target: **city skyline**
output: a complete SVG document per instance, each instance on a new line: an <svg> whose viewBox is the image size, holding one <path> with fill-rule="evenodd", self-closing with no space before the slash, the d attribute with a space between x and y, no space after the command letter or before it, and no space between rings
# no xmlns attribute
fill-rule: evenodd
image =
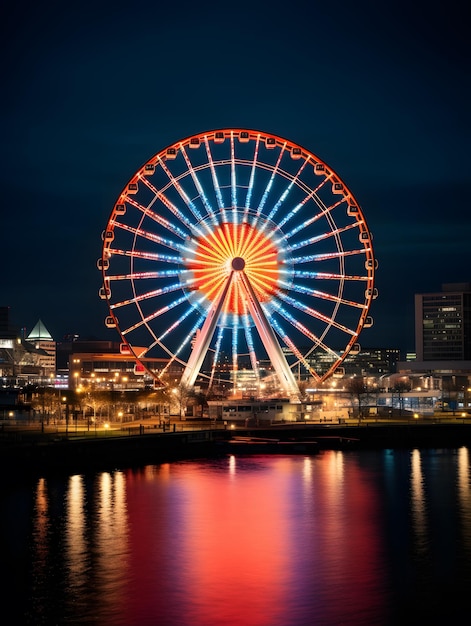
<svg viewBox="0 0 471 626"><path fill-rule="evenodd" d="M378 268L375 281L380 295L371 308L374 326L361 332L360 344L414 350L414 294L440 291L443 283L469 282L471 218L465 194L469 181L469 49L462 19L454 11L441 15L431 7L425 12L398 2L394 8L380 8L370 2L330 4L291 2L290 12L271 2L239 3L237 8L214 7L204 1L196 8L184 2L175 7L147 7L143 15L129 11L129 3L117 3L113 10L85 3L79 8L48 5L23 14L16 7L8 7L4 45L8 91L2 101L4 160L2 187L4 191L0 245L2 253L1 306L10 306L11 321L30 332L40 318L57 341L69 332L117 341L118 333L103 326L108 307L97 296L102 281L96 265L101 249L101 236L116 198L133 173L156 152L188 135L229 126L255 129L284 136L318 155L342 177L358 199L373 235Z"/></svg>

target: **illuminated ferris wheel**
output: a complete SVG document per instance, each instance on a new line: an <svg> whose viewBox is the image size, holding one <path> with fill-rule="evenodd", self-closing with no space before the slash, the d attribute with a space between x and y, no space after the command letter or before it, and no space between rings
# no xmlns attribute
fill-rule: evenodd
<svg viewBox="0 0 471 626"><path fill-rule="evenodd" d="M110 309L105 324L118 330L125 348L156 378L161 380L172 365L182 370L181 384L191 388L199 377L204 377L210 387L227 372L235 381L238 373L249 370L258 384L266 374L266 363L275 374L279 388L291 398L299 398L299 373L320 382L331 375L350 351L358 350L359 331L373 323L368 311L375 296L374 275L376 267L371 235L361 209L348 187L331 168L313 153L281 137L253 130L227 129L207 132L182 139L149 159L131 178L116 201L103 234L102 256L97 263L104 281L99 293ZM165 365L150 369L152 359Z"/></svg>

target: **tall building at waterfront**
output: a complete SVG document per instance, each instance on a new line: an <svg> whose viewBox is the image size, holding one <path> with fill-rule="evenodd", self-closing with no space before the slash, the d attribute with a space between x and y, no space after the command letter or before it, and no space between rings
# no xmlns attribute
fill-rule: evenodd
<svg viewBox="0 0 471 626"><path fill-rule="evenodd" d="M0 306L0 340L12 340L17 338L18 334L18 329L11 324L10 317L10 307L6 306Z"/></svg>
<svg viewBox="0 0 471 626"><path fill-rule="evenodd" d="M2 305L0 308L0 376L4 377L12 374L13 368L13 353L15 349L17 340L17 329L11 326L10 319L10 308Z"/></svg>
<svg viewBox="0 0 471 626"><path fill-rule="evenodd" d="M462 361L471 359L471 283L451 283L442 285L442 291L437 293L415 294L415 331L417 360L422 362L433 361Z"/></svg>

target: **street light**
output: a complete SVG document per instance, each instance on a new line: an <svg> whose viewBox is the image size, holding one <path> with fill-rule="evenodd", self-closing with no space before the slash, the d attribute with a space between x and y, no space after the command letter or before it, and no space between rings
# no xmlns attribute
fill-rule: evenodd
<svg viewBox="0 0 471 626"><path fill-rule="evenodd" d="M66 431L66 435L68 432L68 411L67 398L66 396L62 396L61 399L62 403L65 403L65 413ZM61 413L63 412L61 411L60 411Z"/></svg>

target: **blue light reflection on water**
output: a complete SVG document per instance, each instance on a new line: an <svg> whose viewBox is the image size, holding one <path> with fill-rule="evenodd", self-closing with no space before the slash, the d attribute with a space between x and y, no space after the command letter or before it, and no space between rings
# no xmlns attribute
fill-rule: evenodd
<svg viewBox="0 0 471 626"><path fill-rule="evenodd" d="M467 604L462 589L471 584L471 498L469 449L326 452L313 456L272 456L238 457L182 462L67 477L42 478L2 489L2 570L8 581L3 591L18 624L99 624L103 626L240 626L280 626L402 624L457 615Z"/></svg>

